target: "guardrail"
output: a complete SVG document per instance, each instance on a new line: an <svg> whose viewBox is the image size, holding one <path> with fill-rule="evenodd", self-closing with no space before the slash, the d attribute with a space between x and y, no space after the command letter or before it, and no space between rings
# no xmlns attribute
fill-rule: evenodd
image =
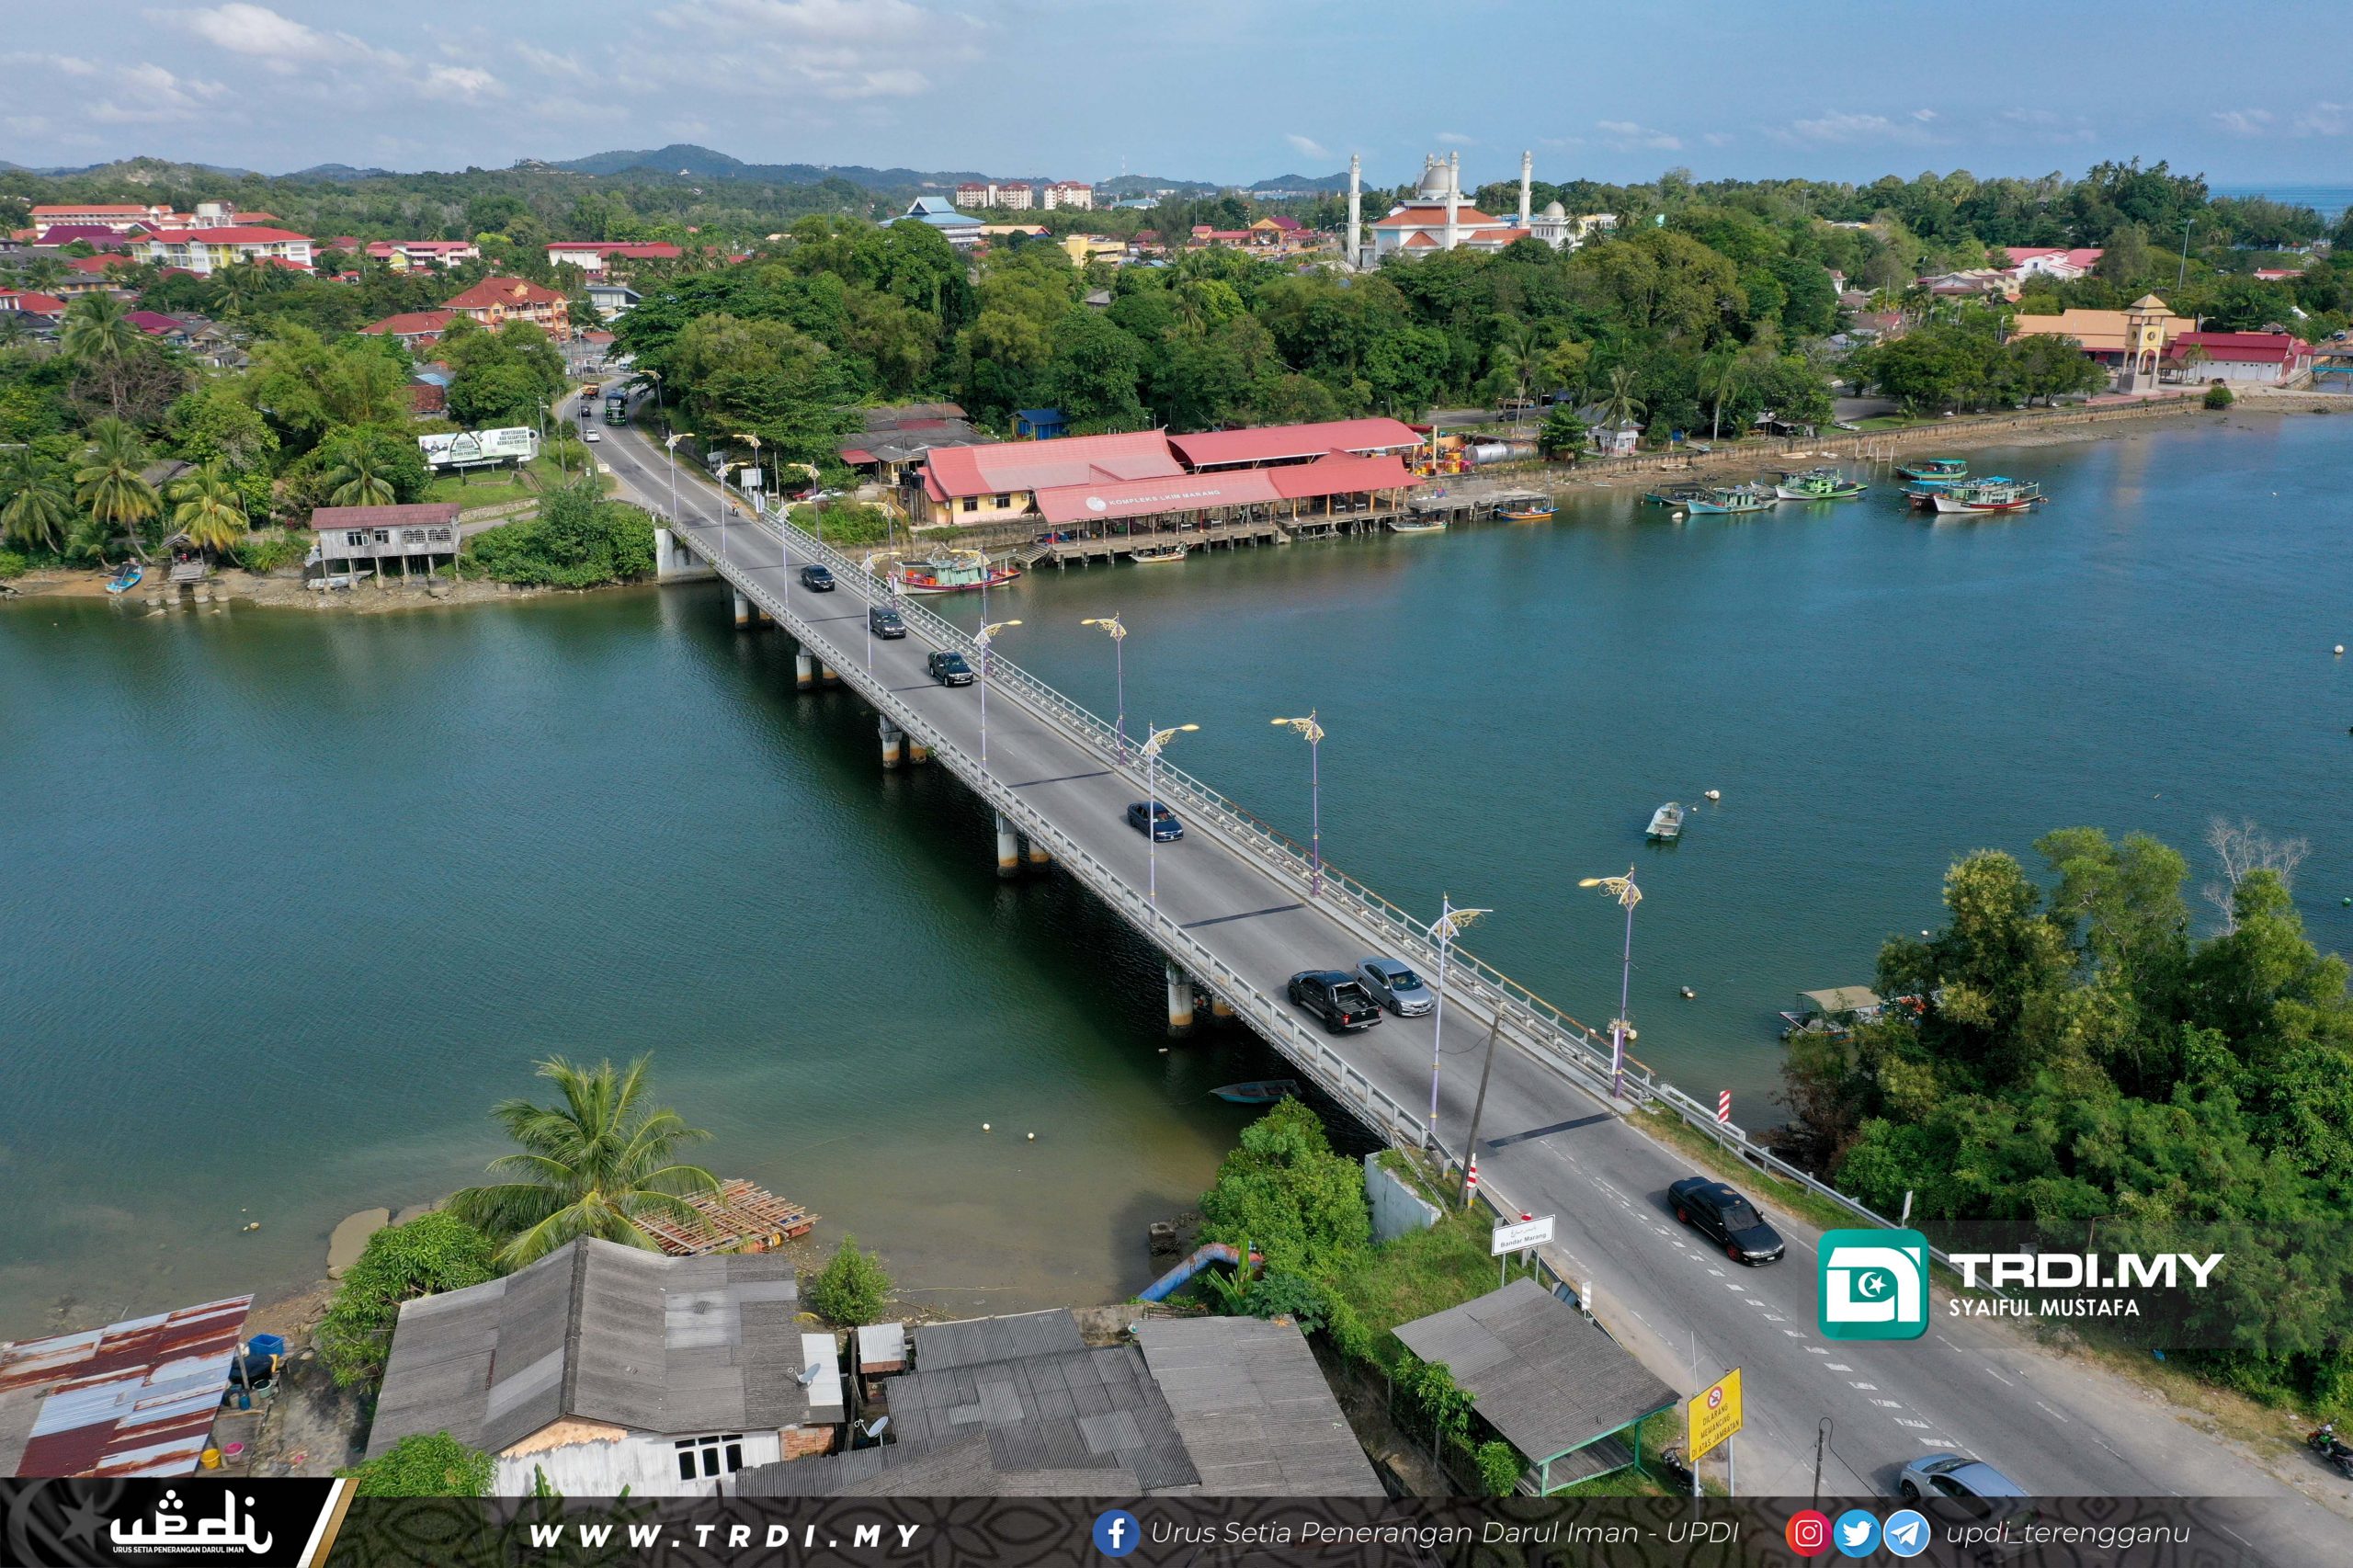
<svg viewBox="0 0 2353 1568"><path fill-rule="evenodd" d="M967 756L862 670L835 666L837 674L896 724L921 738L980 794L1122 912L1185 970L1220 996L1334 1094L1366 1109L1370 1122L1394 1139L1405 1129L1414 1134L1405 1144L1455 1158L1430 1136L1426 1121L1372 1084L1282 1006L1225 964ZM1608 1040L1456 944L1449 948L1447 969L1449 999L1483 1008L1500 1020L1499 1037L1615 1108ZM1674 1114L1748 1165L1800 1187L1877 1227L1897 1224L1767 1149L1630 1055L1622 1062L1625 1097ZM1159 798L1210 826L1307 898L1315 868L1295 842L1164 758L1157 767ZM1435 975L1439 956L1427 926L1325 860L1316 904L1357 929L1371 947L1387 949ZM1117 764L1132 761L1133 744L1112 725L1018 665L990 653L988 679L995 693L1017 701ZM891 583L840 549L813 538L772 508L762 515L781 540L788 565L824 564L837 577L854 579L871 601L892 600ZM928 609L900 596L895 600L909 629L941 649L961 652L977 666L984 653L968 633ZM737 585L779 623L802 624L764 588L747 581Z"/></svg>

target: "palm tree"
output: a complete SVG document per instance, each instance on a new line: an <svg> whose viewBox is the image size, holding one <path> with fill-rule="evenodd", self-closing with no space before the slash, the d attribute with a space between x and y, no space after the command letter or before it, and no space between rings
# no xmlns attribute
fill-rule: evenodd
<svg viewBox="0 0 2353 1568"><path fill-rule="evenodd" d="M1719 347L1705 358L1699 366L1696 388L1699 393L1710 401L1711 409L1711 442L1720 436L1722 404L1746 382L1749 369L1740 356L1727 347Z"/></svg>
<svg viewBox="0 0 2353 1568"><path fill-rule="evenodd" d="M330 487L330 504L339 506L389 505L394 498L394 488L386 474L384 462L369 442L348 439L338 448L335 464L324 475Z"/></svg>
<svg viewBox="0 0 2353 1568"><path fill-rule="evenodd" d="M59 467L38 459L28 450L20 449L10 455L5 470L0 470L0 536L35 550L56 551L74 517L74 495Z"/></svg>
<svg viewBox="0 0 2353 1568"><path fill-rule="evenodd" d="M61 334L61 352L67 360L83 368L109 372L116 370L137 353L146 339L138 326L129 320L126 304L110 294L92 293L76 298L66 309ZM123 381L119 376L108 376L108 397L118 421L121 413Z"/></svg>
<svg viewBox="0 0 2353 1568"><path fill-rule="evenodd" d="M138 537L137 525L156 515L159 504L154 489L142 475L149 455L136 430L118 417L100 418L90 429L92 444L82 467L75 472L76 498L97 521L128 532L134 552L146 559Z"/></svg>
<svg viewBox="0 0 2353 1568"><path fill-rule="evenodd" d="M1636 394L1636 376L1631 368L1621 365L1611 369L1608 375L1608 391L1604 403L1605 422L1613 426L1632 421L1647 410L1647 403Z"/></svg>
<svg viewBox="0 0 2353 1568"><path fill-rule="evenodd" d="M686 1125L674 1110L643 1104L644 1077L651 1058L641 1056L620 1071L608 1060L591 1068L555 1056L538 1064L538 1074L558 1085L563 1103L544 1108L521 1097L502 1102L491 1113L524 1152L499 1156L487 1170L515 1179L458 1192L449 1199L449 1210L465 1221L506 1238L497 1256L510 1267L529 1263L582 1236L653 1250L657 1244L633 1222L640 1215L690 1222L695 1214L684 1197L717 1190L717 1179L701 1167L672 1162L676 1146L710 1136Z"/></svg>
<svg viewBox="0 0 2353 1568"><path fill-rule="evenodd" d="M211 290L214 307L222 315L240 317L278 281L273 270L258 262L245 262L223 267L211 276Z"/></svg>
<svg viewBox="0 0 2353 1568"><path fill-rule="evenodd" d="M177 504L172 516L175 526L199 548L209 551L222 551L240 541L249 530L242 498L234 484L226 477L220 461L203 463L192 475L174 485L171 492Z"/></svg>

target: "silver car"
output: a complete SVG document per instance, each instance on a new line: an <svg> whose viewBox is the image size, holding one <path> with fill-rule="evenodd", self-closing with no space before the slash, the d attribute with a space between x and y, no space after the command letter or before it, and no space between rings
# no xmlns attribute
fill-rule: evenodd
<svg viewBox="0 0 2353 1568"><path fill-rule="evenodd" d="M1924 1497L1971 1498L2013 1498L2029 1495L2007 1477L1983 1460L1948 1452L1925 1454L1904 1467L1899 1476L1898 1490L1906 1500L1918 1500Z"/></svg>
<svg viewBox="0 0 2353 1568"><path fill-rule="evenodd" d="M1370 957L1359 961L1355 973L1374 1000L1400 1017L1415 1017L1432 1012L1436 999L1418 975L1407 965L1392 958Z"/></svg>

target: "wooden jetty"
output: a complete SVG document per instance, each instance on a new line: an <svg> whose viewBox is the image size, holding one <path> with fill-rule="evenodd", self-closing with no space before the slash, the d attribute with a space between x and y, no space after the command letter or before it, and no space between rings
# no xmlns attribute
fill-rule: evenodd
<svg viewBox="0 0 2353 1568"><path fill-rule="evenodd" d="M723 1181L717 1192L689 1196L684 1200L696 1211L697 1221L687 1224L665 1216L640 1215L633 1222L667 1255L676 1256L766 1252L808 1233L819 1217L797 1204L782 1199L743 1178Z"/></svg>

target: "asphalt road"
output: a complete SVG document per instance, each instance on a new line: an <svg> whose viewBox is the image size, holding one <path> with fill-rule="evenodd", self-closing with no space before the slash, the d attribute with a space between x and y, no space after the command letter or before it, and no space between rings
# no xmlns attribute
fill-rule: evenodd
<svg viewBox="0 0 2353 1568"><path fill-rule="evenodd" d="M1748 1424L1736 1442L1738 1490L1752 1494L1812 1494L1818 1423L1830 1419L1820 1484L1824 1495L1890 1495L1900 1466L1925 1452L1949 1449L1983 1458L2042 1495L2254 1495L2279 1499L2269 1537L2251 1544L2279 1564L2353 1560L2353 1488L2316 1478L2313 1493L2336 1498L2333 1513L2118 1378L2035 1349L2004 1328L1946 1318L1940 1294L1928 1336L1915 1342L1828 1342L1815 1328L1816 1232L1784 1213L1770 1214L1790 1243L1783 1263L1752 1270L1727 1260L1674 1221L1664 1189L1696 1168L1552 1069L1509 1047L1498 1053L1482 1124L1480 1175L1497 1195L1529 1211L1556 1216L1555 1262L1568 1277L1592 1281L1598 1315L1655 1373L1688 1395L1732 1366L1743 1369ZM1156 850L1159 903L1226 961L1274 995L1298 970L1352 966L1366 951L1335 919L1213 834L1188 824L1188 838ZM989 766L1099 859L1146 883L1146 845L1122 815L1145 791L1141 778L1076 742L997 688L989 699ZM819 655L838 669L866 665L957 745L981 750L979 692L930 682L921 639L867 643L858 591L813 594L785 567L775 531L737 516L727 530L728 560L803 616ZM1388 1017L1375 1029L1340 1041L1342 1052L1403 1105L1427 1106L1432 1059L1432 1020ZM1475 1092L1486 1020L1473 1005L1449 1002L1438 1122L1442 1137L1460 1142ZM597 449L629 494L660 516L668 514L669 473L657 447L634 431L611 430ZM698 554L720 554L710 483L682 463L676 480Z"/></svg>

